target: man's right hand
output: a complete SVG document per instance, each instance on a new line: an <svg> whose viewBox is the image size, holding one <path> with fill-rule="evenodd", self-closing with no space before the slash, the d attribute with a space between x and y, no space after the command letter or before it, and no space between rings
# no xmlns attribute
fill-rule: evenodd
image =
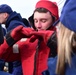
<svg viewBox="0 0 76 75"><path fill-rule="evenodd" d="M26 28L21 25L17 27L12 30L6 34L6 40L9 46L10 45L11 46L12 45L18 41L22 38L29 38L31 36L30 33L32 30L31 28Z"/></svg>

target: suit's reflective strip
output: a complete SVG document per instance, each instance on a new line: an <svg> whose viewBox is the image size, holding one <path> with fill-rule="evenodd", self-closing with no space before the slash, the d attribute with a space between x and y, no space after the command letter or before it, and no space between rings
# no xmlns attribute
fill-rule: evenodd
<svg viewBox="0 0 76 75"><path fill-rule="evenodd" d="M13 47L13 53L19 53L19 51L18 44L14 44Z"/></svg>
<svg viewBox="0 0 76 75"><path fill-rule="evenodd" d="M19 48L18 44L14 44L13 47L13 53L19 53ZM19 41L22 42L27 40L27 38L23 38Z"/></svg>
<svg viewBox="0 0 76 75"><path fill-rule="evenodd" d="M27 38L23 38L19 41L22 42L27 40Z"/></svg>

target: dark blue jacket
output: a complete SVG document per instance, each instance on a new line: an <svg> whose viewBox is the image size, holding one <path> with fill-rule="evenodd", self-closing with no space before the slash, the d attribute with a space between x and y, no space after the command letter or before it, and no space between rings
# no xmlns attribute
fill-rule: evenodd
<svg viewBox="0 0 76 75"><path fill-rule="evenodd" d="M12 13L11 13L7 20L5 24L7 31L9 31L20 25L21 25L25 26L23 22L22 23L22 18L19 13L14 12Z"/></svg>
<svg viewBox="0 0 76 75"><path fill-rule="evenodd" d="M57 57L53 58L49 58L48 61L48 70L44 71L43 74L44 75L58 75L55 73L56 67ZM74 54L72 55L71 64L71 68L67 63L66 66L65 75L76 75L76 54Z"/></svg>

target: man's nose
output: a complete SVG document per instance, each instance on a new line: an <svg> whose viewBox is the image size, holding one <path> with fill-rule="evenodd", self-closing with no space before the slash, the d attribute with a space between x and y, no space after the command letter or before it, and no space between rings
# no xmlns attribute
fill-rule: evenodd
<svg viewBox="0 0 76 75"><path fill-rule="evenodd" d="M38 21L37 26L40 27L41 27L41 23L42 22Z"/></svg>

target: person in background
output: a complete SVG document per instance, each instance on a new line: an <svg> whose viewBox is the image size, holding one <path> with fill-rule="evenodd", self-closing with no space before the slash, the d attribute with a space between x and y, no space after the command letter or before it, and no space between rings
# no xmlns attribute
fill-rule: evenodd
<svg viewBox="0 0 76 75"><path fill-rule="evenodd" d="M71 1L73 0L66 0L66 1L63 8L60 18L60 20L58 24L59 25L58 38L58 53L57 57L50 59L49 58L48 67L48 71L47 69L44 73L43 71L43 75L75 75L76 73L76 16L75 18L76 14L75 15L76 11L76 3L75 5L76 1L76 0ZM53 61L53 63L50 62Z"/></svg>
<svg viewBox="0 0 76 75"><path fill-rule="evenodd" d="M36 6L33 14L34 14L32 19L34 20L34 24L33 28L26 28L22 26L19 26L17 27L9 33L7 33L6 38L6 39L2 45L0 47L0 58L6 59L4 60L7 61L21 60L22 65L23 75L42 75L42 72L47 69L48 65L47 67L47 59L50 57L55 57L57 54L57 48L56 33L56 27L54 26L53 25L54 22L58 20L59 16L58 15L58 7L56 3L54 2L49 1L45 0L39 0L36 4ZM17 41L24 37L28 39L23 41ZM13 51L13 46L15 47ZM5 46L5 48L2 47Z"/></svg>
<svg viewBox="0 0 76 75"><path fill-rule="evenodd" d="M6 27L6 33L10 31L16 27L20 25L22 25L23 26L26 27L26 25L23 23L22 18L21 16L20 13L17 13L17 12L12 10L12 8L9 5L6 4L2 4L0 5L0 24L5 24L5 27ZM22 71L21 71L18 69L18 70L16 69L16 71L15 72L13 72L13 65L15 68L17 68L18 66L22 66L20 65L20 61L15 62L14 64L13 62L10 62L8 64L9 73L12 73L13 72L14 73L14 75L22 75ZM15 74L19 72L19 74ZM21 74L20 73L21 72ZM19 70L19 71L18 71Z"/></svg>

